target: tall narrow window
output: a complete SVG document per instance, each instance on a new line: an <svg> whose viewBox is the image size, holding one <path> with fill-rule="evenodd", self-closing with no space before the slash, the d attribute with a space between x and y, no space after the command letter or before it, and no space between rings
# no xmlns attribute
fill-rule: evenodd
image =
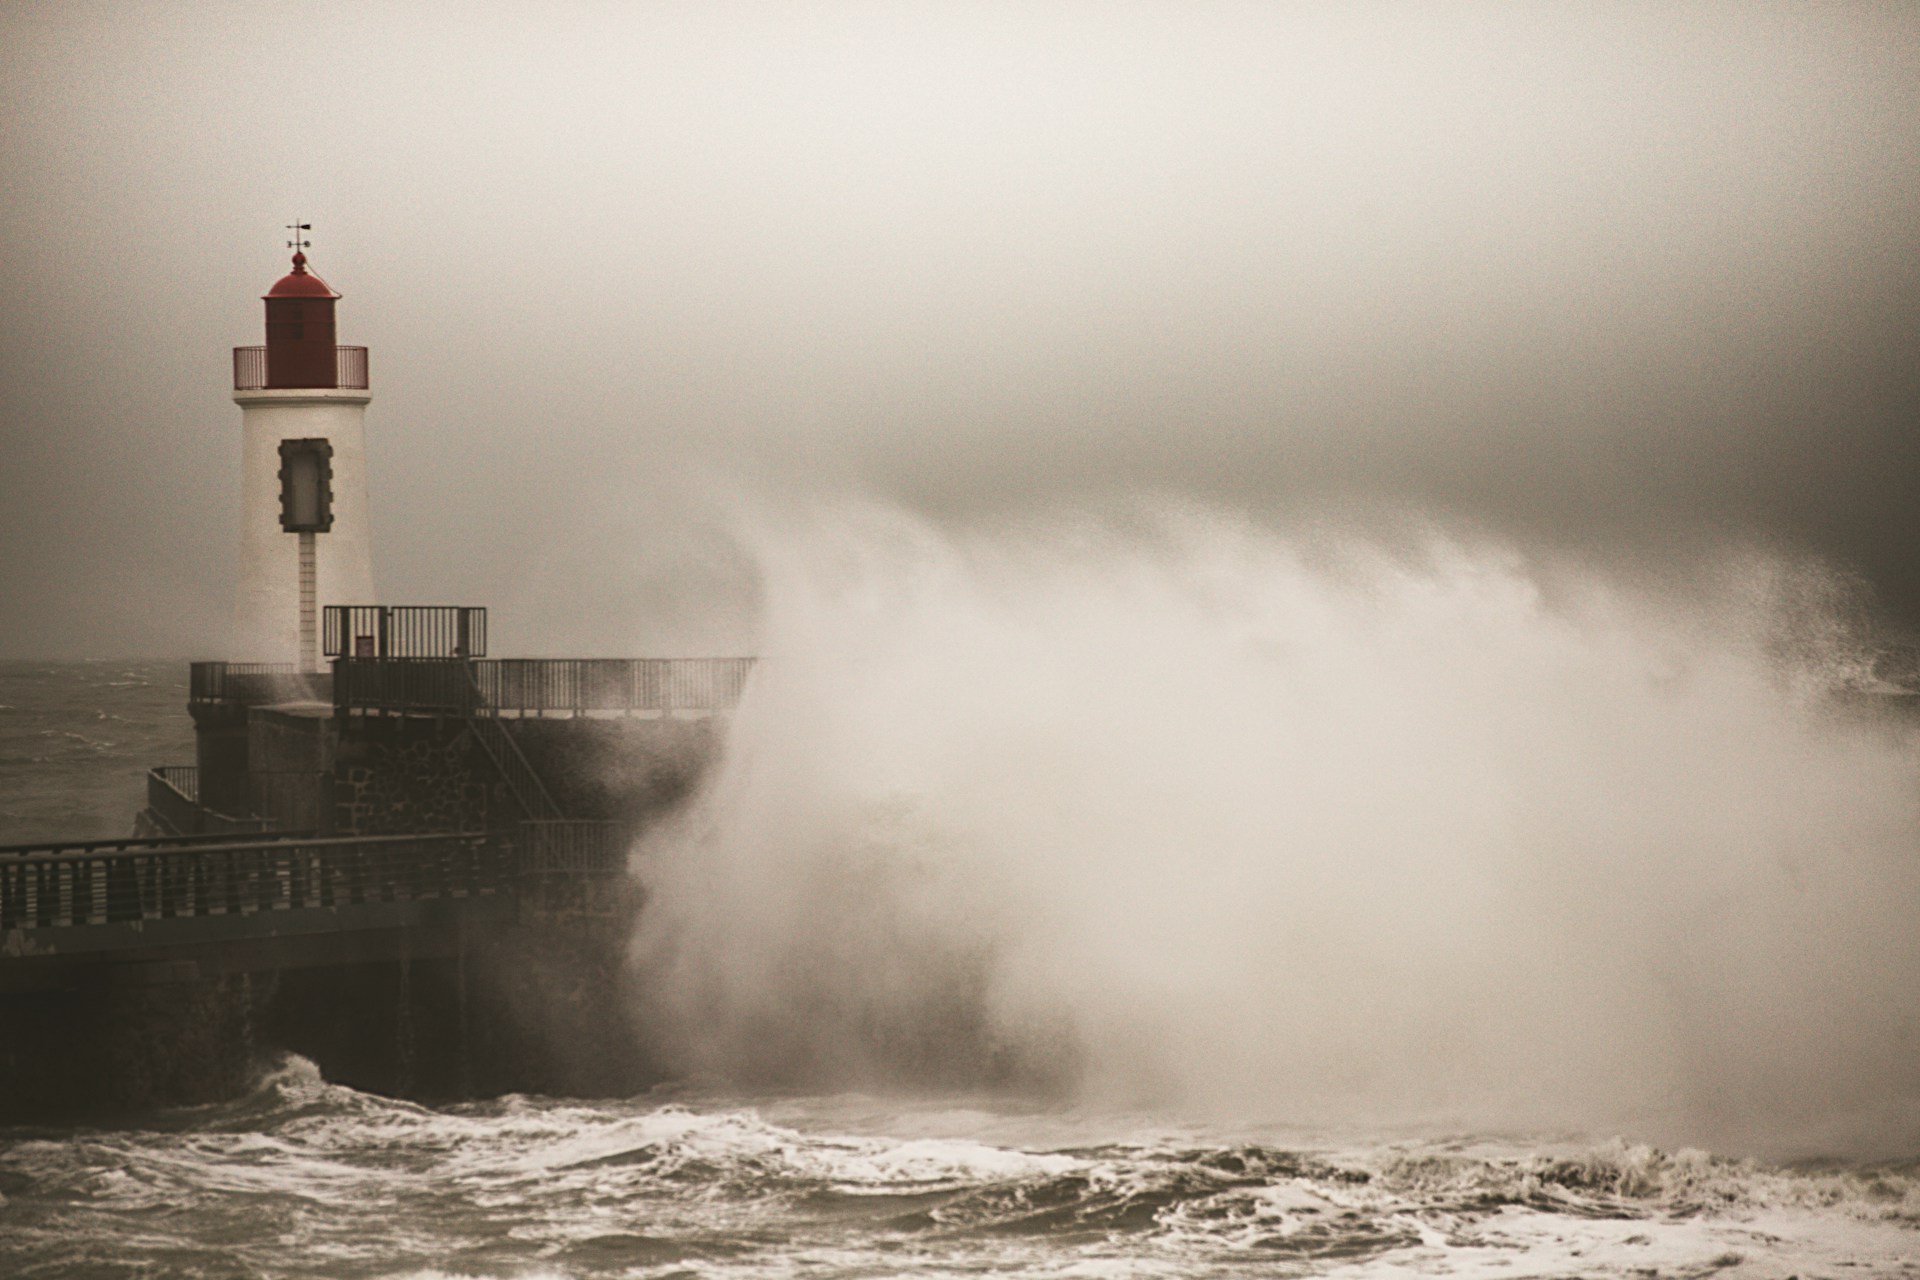
<svg viewBox="0 0 1920 1280"><path fill-rule="evenodd" d="M281 440L279 448L282 463L279 475L281 486L281 525L286 532L329 532L333 521L331 509L331 444L323 438Z"/></svg>

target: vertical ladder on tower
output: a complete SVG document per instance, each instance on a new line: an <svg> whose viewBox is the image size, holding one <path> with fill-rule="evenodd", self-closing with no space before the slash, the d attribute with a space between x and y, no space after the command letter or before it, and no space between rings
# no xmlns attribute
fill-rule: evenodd
<svg viewBox="0 0 1920 1280"><path fill-rule="evenodd" d="M304 530L297 533L298 546L299 667L302 672L315 673L323 670L320 664L316 604L317 557L316 534L311 530Z"/></svg>

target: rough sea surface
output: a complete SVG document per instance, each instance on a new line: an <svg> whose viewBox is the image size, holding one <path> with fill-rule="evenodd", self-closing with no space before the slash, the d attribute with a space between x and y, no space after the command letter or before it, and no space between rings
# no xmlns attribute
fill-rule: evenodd
<svg viewBox="0 0 1920 1280"><path fill-rule="evenodd" d="M187 712L188 663L144 661L0 662L0 844L45 840L87 840L131 835L135 812L145 804L145 774L152 766L194 763L193 727Z"/></svg>
<svg viewBox="0 0 1920 1280"><path fill-rule="evenodd" d="M1428 1275L1567 1276L1852 1276L1920 1274L1920 1161L1778 1167L1591 1136L1367 1133L1192 1126L1166 1117L1042 1108L1007 1099L746 1096L690 1087L616 1101L513 1097L441 1108L376 1097L326 1082L312 1063L290 1056L268 1069L250 1095L221 1105L148 1114L109 1128L0 1129L0 1277L143 1280L165 1277L520 1277ZM148 765L191 760L182 663L10 664L0 665L0 842L126 834Z"/></svg>
<svg viewBox="0 0 1920 1280"><path fill-rule="evenodd" d="M1831 1276L1920 1273L1920 1181L1913 1167L1782 1170L1620 1144L1218 1133L1140 1117L1038 1112L966 1099L903 1105L860 1097L751 1099L696 1093L595 1102L519 1097L433 1109L331 1086L305 1060L289 1059L245 1099L103 1132L9 1131L0 1140L0 1274L24 1277L420 1277L920 1275L1173 1276L1232 1275Z"/></svg>

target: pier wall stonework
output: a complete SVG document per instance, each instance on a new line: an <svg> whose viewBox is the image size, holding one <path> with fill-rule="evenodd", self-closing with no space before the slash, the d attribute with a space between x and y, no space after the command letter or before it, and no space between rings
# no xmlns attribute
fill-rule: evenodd
<svg viewBox="0 0 1920 1280"><path fill-rule="evenodd" d="M509 731L560 807L569 817L626 821L642 827L688 797L718 755L728 720L724 718L623 717L603 719L583 718L506 720Z"/></svg>
<svg viewBox="0 0 1920 1280"><path fill-rule="evenodd" d="M490 811L490 772L485 761L477 758L474 744L460 722L404 718L371 718L338 741L334 762L333 829L342 834L376 835L431 831L483 830Z"/></svg>
<svg viewBox="0 0 1920 1280"><path fill-rule="evenodd" d="M242 1094L256 1076L266 1050L254 1032L276 990L276 974L262 973L153 985L133 983L92 984L68 991L8 994L0 999L0 1022L8 1031L0 1040L0 1123L30 1123L65 1116L138 1112L156 1107L204 1104Z"/></svg>
<svg viewBox="0 0 1920 1280"><path fill-rule="evenodd" d="M177 982L92 984L68 990L0 995L0 1125L103 1120L169 1106L205 1104L244 1095L288 1051L313 1060L328 1080L376 1093L434 1101L518 1092L604 1096L630 1096L660 1081L638 1022L626 947L634 920L631 916L587 922L510 925L476 934L463 954L239 974Z"/></svg>

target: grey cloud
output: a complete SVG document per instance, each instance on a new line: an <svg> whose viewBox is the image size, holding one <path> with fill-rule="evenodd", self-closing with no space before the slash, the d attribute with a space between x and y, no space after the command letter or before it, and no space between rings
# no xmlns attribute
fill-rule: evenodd
<svg viewBox="0 0 1920 1280"><path fill-rule="evenodd" d="M212 651L228 616L238 500L237 412L225 398L225 348L258 339L260 294L281 268L275 228L297 215L316 223L314 263L343 293L342 340L372 346L377 396L369 418L378 569L389 597L485 600L523 646L607 652L729 644L744 629L751 575L726 547L707 495L742 488L784 495L854 488L956 521L1153 490L1269 515L1353 501L1422 509L1530 541L1642 555L1702 535L1756 538L1822 554L1867 575L1891 618L1920 623L1920 575L1909 552L1920 405L1914 354L1920 333L1920 31L1907 7L1136 6L784 8L662 5L273 15L225 8L15 7L4 22L0 297L2 653Z"/></svg>

